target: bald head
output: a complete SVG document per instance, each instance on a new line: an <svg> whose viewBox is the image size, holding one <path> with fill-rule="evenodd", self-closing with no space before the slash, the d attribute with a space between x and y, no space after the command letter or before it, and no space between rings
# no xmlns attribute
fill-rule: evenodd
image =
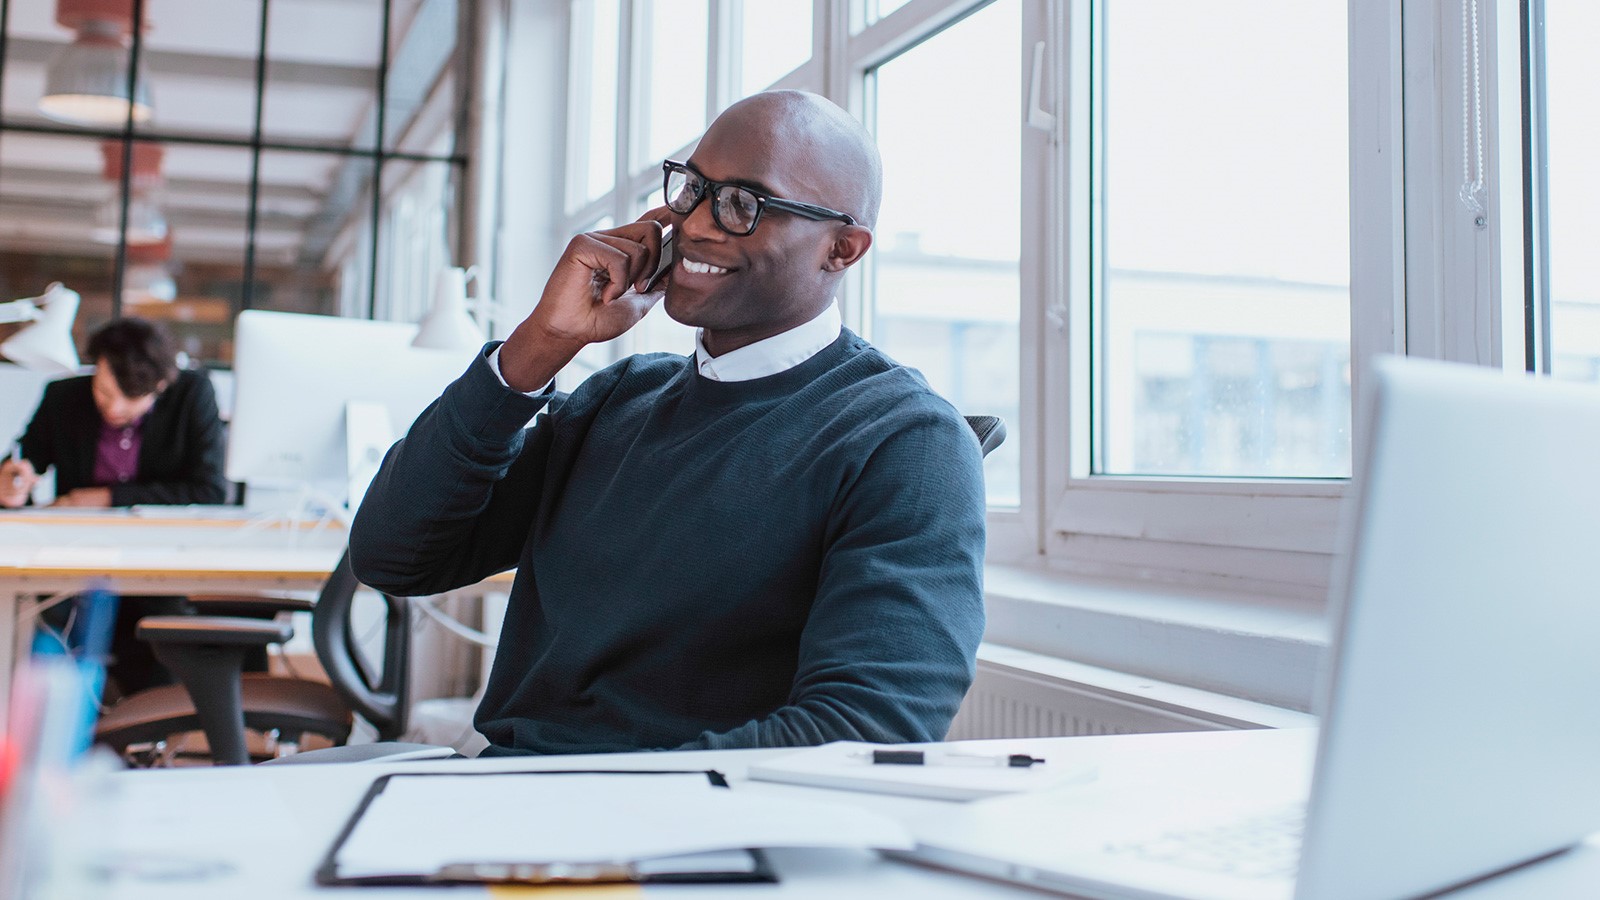
<svg viewBox="0 0 1600 900"><path fill-rule="evenodd" d="M882 195L881 161L873 138L859 122L836 104L817 94L794 90L761 92L731 105L713 122L700 144L725 140L754 145L807 194L795 198L845 212L869 229L875 226Z"/></svg>

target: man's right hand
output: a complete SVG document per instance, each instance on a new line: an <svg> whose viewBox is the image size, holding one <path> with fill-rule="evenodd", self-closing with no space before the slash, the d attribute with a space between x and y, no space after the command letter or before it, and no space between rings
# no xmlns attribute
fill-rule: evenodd
<svg viewBox="0 0 1600 900"><path fill-rule="evenodd" d="M533 312L511 333L500 350L500 370L509 386L522 392L540 389L586 345L614 339L633 327L665 293L660 289L648 294L634 293L653 272L661 249L663 223L670 221L671 213L663 207L649 210L639 221L616 228L579 235L571 240L557 263Z"/></svg>
<svg viewBox="0 0 1600 900"><path fill-rule="evenodd" d="M25 505L34 486L38 480L38 476L30 462L25 459L7 459L0 463L0 507L17 508Z"/></svg>

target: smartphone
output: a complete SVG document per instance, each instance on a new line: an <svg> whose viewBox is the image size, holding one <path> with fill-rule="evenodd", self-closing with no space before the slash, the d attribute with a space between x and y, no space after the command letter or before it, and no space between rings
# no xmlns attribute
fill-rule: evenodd
<svg viewBox="0 0 1600 900"><path fill-rule="evenodd" d="M670 270L676 259L675 248L675 233L672 226L663 227L661 250L656 269L646 283L643 293L649 293L656 289L663 276Z"/></svg>

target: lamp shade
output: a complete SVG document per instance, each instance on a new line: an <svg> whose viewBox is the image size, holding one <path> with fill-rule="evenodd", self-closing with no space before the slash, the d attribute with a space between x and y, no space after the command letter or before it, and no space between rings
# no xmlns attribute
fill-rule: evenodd
<svg viewBox="0 0 1600 900"><path fill-rule="evenodd" d="M436 280L432 307L421 322L419 330L412 342L413 347L455 350L476 350L482 346L486 339L483 331L466 309L466 272L462 269L453 267L442 270Z"/></svg>
<svg viewBox="0 0 1600 900"><path fill-rule="evenodd" d="M45 91L38 104L39 111L50 118L71 124L109 126L122 124L129 115L128 72L130 53L118 23L90 19L79 25L77 38L57 54L47 67ZM132 117L136 123L148 122L153 110L147 77L141 70L135 78Z"/></svg>
<svg viewBox="0 0 1600 900"><path fill-rule="evenodd" d="M36 318L0 345L0 354L27 368L54 374L76 372L81 363L73 341L71 331L81 297L58 282L50 285L42 296L28 300L38 309Z"/></svg>

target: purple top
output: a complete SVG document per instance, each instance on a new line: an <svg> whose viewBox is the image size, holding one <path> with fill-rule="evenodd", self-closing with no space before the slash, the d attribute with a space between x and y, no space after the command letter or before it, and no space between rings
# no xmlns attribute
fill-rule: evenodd
<svg viewBox="0 0 1600 900"><path fill-rule="evenodd" d="M127 426L115 427L102 422L97 443L92 483L101 487L127 483L136 478L138 470L138 459L142 443L142 431L148 413Z"/></svg>

